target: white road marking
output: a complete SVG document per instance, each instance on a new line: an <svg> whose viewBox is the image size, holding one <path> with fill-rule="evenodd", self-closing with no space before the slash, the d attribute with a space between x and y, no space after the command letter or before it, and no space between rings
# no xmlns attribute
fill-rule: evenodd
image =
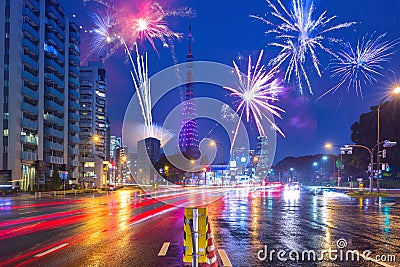
<svg viewBox="0 0 400 267"><path fill-rule="evenodd" d="M68 245L70 243L65 243L60 245L45 251L34 256L35 257L41 257L46 255L59 249L64 247Z"/></svg>
<svg viewBox="0 0 400 267"><path fill-rule="evenodd" d="M158 256L165 256L168 250L170 243L171 242L164 242L164 243L161 248L158 254Z"/></svg>
<svg viewBox="0 0 400 267"><path fill-rule="evenodd" d="M224 267L232 267L232 265L224 249L218 249L218 253L220 256L222 263Z"/></svg>

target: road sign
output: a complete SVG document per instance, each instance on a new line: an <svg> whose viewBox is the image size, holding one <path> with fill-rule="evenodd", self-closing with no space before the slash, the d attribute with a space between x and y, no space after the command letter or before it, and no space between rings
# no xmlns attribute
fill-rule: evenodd
<svg viewBox="0 0 400 267"><path fill-rule="evenodd" d="M193 210L196 209L198 210L198 235L199 233L198 240L198 263L205 263L207 260L207 240L208 218L208 208L185 208L184 213L184 249L183 262L193 262L193 241L192 236L193 232L192 231L194 223L193 220Z"/></svg>

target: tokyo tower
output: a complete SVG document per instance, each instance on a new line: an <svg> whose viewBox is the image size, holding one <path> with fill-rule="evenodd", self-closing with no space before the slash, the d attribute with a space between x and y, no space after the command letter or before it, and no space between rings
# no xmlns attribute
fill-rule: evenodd
<svg viewBox="0 0 400 267"><path fill-rule="evenodd" d="M186 65L186 87L184 99L184 105L182 117L182 128L179 135L179 146L181 151L187 158L192 159L197 159L200 157L199 144L198 132L197 125L195 108L194 104L192 100L194 96L193 79L193 66L192 43L192 28L190 24L188 36L189 41L187 58Z"/></svg>

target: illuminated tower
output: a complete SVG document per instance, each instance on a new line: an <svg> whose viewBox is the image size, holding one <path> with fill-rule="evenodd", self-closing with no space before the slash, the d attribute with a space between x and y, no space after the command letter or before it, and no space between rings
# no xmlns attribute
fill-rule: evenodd
<svg viewBox="0 0 400 267"><path fill-rule="evenodd" d="M181 151L186 157L191 159L195 159L199 158L200 154L199 149L199 143L197 125L196 118L195 107L192 101L194 96L193 83L193 66L192 43L192 39L191 26L190 26L188 35L189 41L187 58L186 67L186 86L184 102L182 128L179 135L179 146Z"/></svg>

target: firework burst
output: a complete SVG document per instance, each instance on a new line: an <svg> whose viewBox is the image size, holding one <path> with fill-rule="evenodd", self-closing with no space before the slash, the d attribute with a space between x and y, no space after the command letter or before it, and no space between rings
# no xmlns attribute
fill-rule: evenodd
<svg viewBox="0 0 400 267"><path fill-rule="evenodd" d="M312 1L292 0L290 9L288 9L282 4L281 0L276 0L279 5L275 5L269 0L265 0L271 10L270 15L278 21L276 23L259 16L250 16L262 21L272 29L267 30L265 34L274 34L279 42L273 42L268 45L280 48L280 53L269 62L273 66L281 67L286 62L288 62L284 78L286 82L291 82L294 75L297 84L299 88L300 94L303 94L303 82L306 83L310 94L313 94L309 76L304 66L307 61L311 61L315 70L320 78L322 74L320 61L318 57L318 51L323 51L330 55L334 55L334 52L329 48L327 44L338 42L338 39L326 36L329 33L340 29L349 27L356 22L351 22L331 25L336 16L326 17L326 10L318 16L315 15L315 6Z"/></svg>
<svg viewBox="0 0 400 267"><path fill-rule="evenodd" d="M181 38L182 34L174 31L170 29L166 21L166 17L172 16L189 17L195 17L195 12L189 8L182 8L175 10L165 10L162 5L156 2L141 3L135 12L130 11L130 6L123 5L122 2L113 4L111 1L87 0L83 3L91 2L95 2L102 5L106 11L90 15L95 26L89 32L93 34L92 46L94 51L98 53L106 51L106 58L110 57L121 45L120 39L123 39L128 45L130 49L133 49L136 43L148 41L156 52L158 53L154 40L160 40L164 46L173 49L173 42L177 39Z"/></svg>
<svg viewBox="0 0 400 267"><path fill-rule="evenodd" d="M346 86L348 93L351 88L355 89L357 95L362 96L362 86L368 84L372 84L376 82L376 76L383 76L382 71L383 69L382 64L389 61L392 54L394 54L394 48L399 43L399 39L392 41L384 41L386 34L379 35L376 39L372 33L370 36L366 35L359 41L354 49L348 44L343 50L339 52L330 65L331 73L331 77L336 77L340 79L339 83L319 97L318 100L330 92L333 93L341 87Z"/></svg>
<svg viewBox="0 0 400 267"><path fill-rule="evenodd" d="M236 113L240 114L236 128L236 133L243 115L245 115L247 123L250 119L251 116L255 122L260 135L265 135L265 131L261 122L264 117L283 137L283 133L277 126L266 114L269 113L281 118L280 112L284 112L284 110L272 104L273 102L277 101L278 93L282 92L282 88L279 81L275 76L276 72L276 68L267 71L264 65L260 64L263 54L263 50L262 50L255 65L252 67L251 58L249 55L248 66L246 76L243 76L234 60L233 62L235 73L239 82L237 89L229 87L223 87L231 92L231 96L238 97L239 99L239 103L236 109ZM233 139L233 143L236 138L236 134Z"/></svg>

